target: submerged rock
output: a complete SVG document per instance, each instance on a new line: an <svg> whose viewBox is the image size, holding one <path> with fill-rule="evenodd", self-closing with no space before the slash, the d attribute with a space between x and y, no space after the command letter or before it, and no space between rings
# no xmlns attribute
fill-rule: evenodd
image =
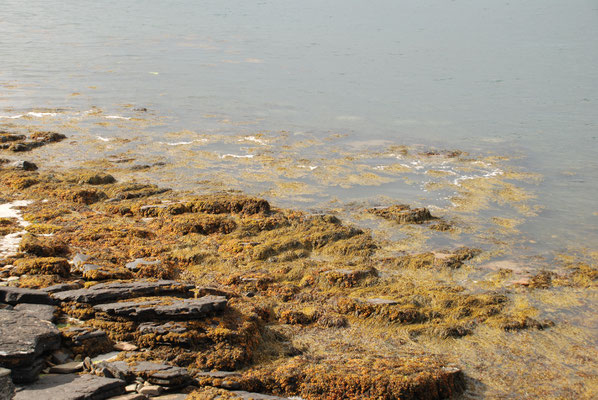
<svg viewBox="0 0 598 400"><path fill-rule="evenodd" d="M89 375L61 374L63 375L47 375L43 376L34 384L23 387L16 395L14 400L31 400L32 398L48 400L101 400L110 398L125 393L125 382L121 380Z"/></svg>
<svg viewBox="0 0 598 400"><path fill-rule="evenodd" d="M412 209L407 205L395 205L385 208L374 208L366 210L370 213L383 218L389 220L402 224L420 224L424 222L436 219L436 218L432 216L427 208L418 208Z"/></svg>

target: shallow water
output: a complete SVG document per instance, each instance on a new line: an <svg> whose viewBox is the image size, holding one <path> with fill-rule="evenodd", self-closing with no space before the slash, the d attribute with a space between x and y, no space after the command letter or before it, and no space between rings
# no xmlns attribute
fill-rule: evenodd
<svg viewBox="0 0 598 400"><path fill-rule="evenodd" d="M336 150L350 157L368 145L377 152L392 144L467 151L476 156L498 155L510 157L506 166L542 175L542 181L529 186L542 210L517 227L543 251L593 245L598 244L598 182L596 98L598 91L598 7L592 1L532 1L520 3L458 1L448 3L439 1L325 2L201 2L180 1L166 6L162 1L130 2L26 2L6 0L0 18L0 47L2 51L0 123L48 126L44 121L68 113L78 115L78 128L94 105L103 111L103 124L89 123L86 134L102 143L109 136L131 141L119 149L183 164L175 171L189 187L205 165L186 166L182 162L207 149L196 138L210 139L211 135L253 137L260 133L283 139L267 149L280 156L302 158L317 152L320 159L329 159ZM426 180L420 176L408 184L395 180L373 183L353 179L352 190L339 190L337 185L306 183L312 195L295 204L306 208L331 200L346 202L383 196L416 204L446 206L421 190ZM237 169L262 171L259 157L242 159L260 142L245 142L241 147L214 141L212 149L219 158L217 167L235 176ZM79 139L84 134L71 123L61 129L72 136L84 151L94 150L98 158L115 152L115 146L102 147ZM255 175L233 186L265 195L283 174L261 177L262 185L255 185ZM299 139L313 142L303 146L304 151L285 154L283 149ZM132 126L118 124L140 115L153 122ZM149 113L136 113L124 105L149 108ZM344 136L327 144L326 138L336 133ZM294 203L287 188L283 204ZM270 198L276 198L284 189L271 191ZM305 166L310 173L320 172L312 166Z"/></svg>
<svg viewBox="0 0 598 400"><path fill-rule="evenodd" d="M598 5L592 0L469 1L286 1L192 1L162 2L3 0L0 15L0 130L54 129L70 137L67 141L35 150L46 166L75 166L105 168L118 177L152 181L178 189L199 190L238 189L267 197L276 205L339 213L347 220L374 229L379 238L395 240L395 251L476 245L490 251L487 271L506 266L523 274L538 268L552 268L554 254L597 249L598 241ZM456 222L461 231L447 236L410 228L400 230L362 214L363 208L398 202L430 207L435 214ZM457 158L429 151L456 150L467 152ZM594 323L583 332L598 333ZM594 308L594 295L584 310ZM463 281L477 278L472 272Z"/></svg>

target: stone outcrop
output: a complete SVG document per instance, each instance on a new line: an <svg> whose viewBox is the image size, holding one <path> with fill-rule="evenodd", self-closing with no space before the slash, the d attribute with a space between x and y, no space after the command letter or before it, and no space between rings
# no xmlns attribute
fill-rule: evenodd
<svg viewBox="0 0 598 400"><path fill-rule="evenodd" d="M103 362L98 364L95 368L104 368L115 377L123 380L127 382L134 382L136 378L141 378L151 384L169 387L176 387L188 385L191 379L187 369L179 367L159 363L143 361L130 365L123 361L116 361L112 362Z"/></svg>
<svg viewBox="0 0 598 400"><path fill-rule="evenodd" d="M150 281L144 280L129 282L115 282L98 284L86 289L82 289L72 290L54 293L53 296L56 300L63 302L72 302L93 304L97 304L139 297L150 296L162 296L167 295L181 297L191 297L194 285L191 285L169 280Z"/></svg>
<svg viewBox="0 0 598 400"><path fill-rule="evenodd" d="M14 400L29 400L33 399L56 400L100 400L107 399L125 393L125 382L121 380L91 375L59 374L61 375L47 375L43 376L35 383L24 388L16 393Z"/></svg>
<svg viewBox="0 0 598 400"><path fill-rule="evenodd" d="M56 318L57 309L55 306L43 304L33 304L23 303L15 305L14 310L23 313L28 314L35 317L45 321L53 322Z"/></svg>
<svg viewBox="0 0 598 400"><path fill-rule="evenodd" d="M0 400L11 400L14 395L15 388L11 378L11 371L4 368L0 368Z"/></svg>
<svg viewBox="0 0 598 400"><path fill-rule="evenodd" d="M4 286L6 287L0 287L0 302L2 302L14 305L21 303L43 304L52 305L56 303L45 291L32 289L12 287Z"/></svg>
<svg viewBox="0 0 598 400"><path fill-rule="evenodd" d="M395 205L385 208L374 208L366 210L370 213L388 220L401 224L420 224L437 218L432 216L427 208L418 208L412 209L407 205Z"/></svg>
<svg viewBox="0 0 598 400"><path fill-rule="evenodd" d="M50 322L41 320L29 314L11 310L0 310L0 366L11 369L13 380L17 383L33 381L44 367L43 354L58 349L60 345L60 334L57 328Z"/></svg>
<svg viewBox="0 0 598 400"><path fill-rule="evenodd" d="M135 302L136 301L105 304L95 306L96 313L100 313L100 317L115 318L124 318L136 321L169 320L186 320L203 318L213 312L222 311L225 307L227 303L226 298L218 296L205 296L198 299L183 299L161 298L147 301Z"/></svg>

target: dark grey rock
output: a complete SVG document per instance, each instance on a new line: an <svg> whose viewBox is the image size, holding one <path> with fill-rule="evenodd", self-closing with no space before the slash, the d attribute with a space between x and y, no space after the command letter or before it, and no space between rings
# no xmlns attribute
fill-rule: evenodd
<svg viewBox="0 0 598 400"><path fill-rule="evenodd" d="M175 333L183 333L188 330L186 326L179 323L173 322L168 322L163 324L159 323L150 322L146 322L138 325L137 329L139 333L144 334L166 334L170 332Z"/></svg>
<svg viewBox="0 0 598 400"><path fill-rule="evenodd" d="M132 271L135 272L139 270L141 266L148 265L161 265L162 262L160 260L150 261L146 260L142 258L138 258L140 259L135 259L135 260L126 264L126 268L127 268Z"/></svg>
<svg viewBox="0 0 598 400"><path fill-rule="evenodd" d="M38 377L38 376L46 366L45 358L36 358L32 364L20 367L12 368L11 370L11 374L13 382L18 383L30 383L35 381Z"/></svg>
<svg viewBox="0 0 598 400"><path fill-rule="evenodd" d="M98 284L86 289L80 289L61 292L53 294L54 299L64 302L77 302L82 303L97 304L132 298L146 296L156 296L171 295L179 297L188 297L192 296L193 285L185 284L176 281L166 280L154 281L141 280L132 282L115 282Z"/></svg>
<svg viewBox="0 0 598 400"><path fill-rule="evenodd" d="M139 362L134 365L129 365L123 361L116 361L112 362L102 362L101 366L108 369L114 376L132 383L137 378L141 378L153 385L158 385L171 387L176 386L186 385L191 381L191 377L186 369L180 367L157 363L144 361Z"/></svg>
<svg viewBox="0 0 598 400"><path fill-rule="evenodd" d="M164 390L162 387L155 385L146 385L139 390L139 393L150 397L154 397L158 396L162 394Z"/></svg>
<svg viewBox="0 0 598 400"><path fill-rule="evenodd" d="M109 319L119 317L139 321L174 320L186 320L202 318L212 313L224 310L226 306L227 302L226 298L219 296L205 296L198 299L170 299L166 302L161 298L139 302L127 302L104 304L93 306L97 313L96 317Z"/></svg>
<svg viewBox="0 0 598 400"><path fill-rule="evenodd" d="M66 283L53 285L42 289L41 290L47 293L51 294L64 291L73 290L79 289L83 287L83 283L77 281L73 282Z"/></svg>
<svg viewBox="0 0 598 400"><path fill-rule="evenodd" d="M11 378L11 371L7 369L0 368L0 400L12 400L15 390L15 388Z"/></svg>
<svg viewBox="0 0 598 400"><path fill-rule="evenodd" d="M32 289L12 287L0 287L0 302L7 303L13 305L20 303L45 304L51 305L55 304L54 300L45 291Z"/></svg>
<svg viewBox="0 0 598 400"><path fill-rule="evenodd" d="M241 374L237 372L225 371L210 371L208 372L199 372L195 374L195 376L200 377L225 378L238 377L239 377L243 376Z"/></svg>
<svg viewBox="0 0 598 400"><path fill-rule="evenodd" d="M55 306L43 304L32 304L23 303L17 304L14 308L14 310L34 316L42 320L53 322L55 321L57 309Z"/></svg>
<svg viewBox="0 0 598 400"><path fill-rule="evenodd" d="M11 169L29 171L34 171L38 169L37 165L32 162L27 161L23 160L18 160L12 162L7 165L7 168Z"/></svg>
<svg viewBox="0 0 598 400"><path fill-rule="evenodd" d="M52 357L51 361L55 364L64 364L68 362L71 359L72 355L68 350L62 349L58 349L52 353Z"/></svg>
<svg viewBox="0 0 598 400"><path fill-rule="evenodd" d="M125 393L125 383L120 380L101 377L89 374L85 375L66 374L64 375L49 375L43 376L35 383L25 387L16 394L14 400L29 400L33 399L54 400L101 400L110 398Z"/></svg>
<svg viewBox="0 0 598 400"><path fill-rule="evenodd" d="M0 310L0 366L12 369L31 365L39 356L46 352L55 350L60 347L60 333L56 327L50 322L41 320L33 316L15 311L5 310Z"/></svg>

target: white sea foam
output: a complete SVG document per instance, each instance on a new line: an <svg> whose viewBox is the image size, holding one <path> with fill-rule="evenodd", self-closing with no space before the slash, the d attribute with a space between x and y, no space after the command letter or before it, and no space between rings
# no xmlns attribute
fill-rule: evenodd
<svg viewBox="0 0 598 400"><path fill-rule="evenodd" d="M21 118L25 115L19 114L21 115L8 116L0 115L0 119L16 119Z"/></svg>
<svg viewBox="0 0 598 400"><path fill-rule="evenodd" d="M304 165L299 165L296 167L301 168L310 169L308 170L312 171L318 168L318 166Z"/></svg>
<svg viewBox="0 0 598 400"><path fill-rule="evenodd" d="M109 115L104 117L104 118L109 119L117 119L128 120L132 119L130 117L126 117L114 115Z"/></svg>
<svg viewBox="0 0 598 400"><path fill-rule="evenodd" d="M245 141L254 142L262 145L266 145L268 144L266 140L264 139L259 138L255 136L246 136L238 140L241 141Z"/></svg>
<svg viewBox="0 0 598 400"><path fill-rule="evenodd" d="M226 158L252 158L256 156L254 155L245 155L228 154L224 154L219 156L219 158L223 159Z"/></svg>
<svg viewBox="0 0 598 400"><path fill-rule="evenodd" d="M96 136L96 138L102 141L107 142L113 140L113 139L100 136Z"/></svg>
<svg viewBox="0 0 598 400"><path fill-rule="evenodd" d="M502 175L503 171L499 169L495 169L493 170L488 172L484 174L478 175L464 175L459 177L454 180L453 179L453 184L457 186L461 186L461 182L467 180L469 180L481 178L487 178Z"/></svg>
<svg viewBox="0 0 598 400"><path fill-rule="evenodd" d="M27 113L28 116L41 117L50 116L54 116L58 115L58 113L48 112L31 112Z"/></svg>
<svg viewBox="0 0 598 400"><path fill-rule="evenodd" d="M19 200L11 203L1 204L0 207L0 218L15 218L22 227L27 227L30 223L24 220L21 215L20 211L14 208L25 206L33 202L29 200ZM15 254L18 250L22 236L28 231L23 230L18 232L6 235L0 239L0 256L6 257Z"/></svg>

